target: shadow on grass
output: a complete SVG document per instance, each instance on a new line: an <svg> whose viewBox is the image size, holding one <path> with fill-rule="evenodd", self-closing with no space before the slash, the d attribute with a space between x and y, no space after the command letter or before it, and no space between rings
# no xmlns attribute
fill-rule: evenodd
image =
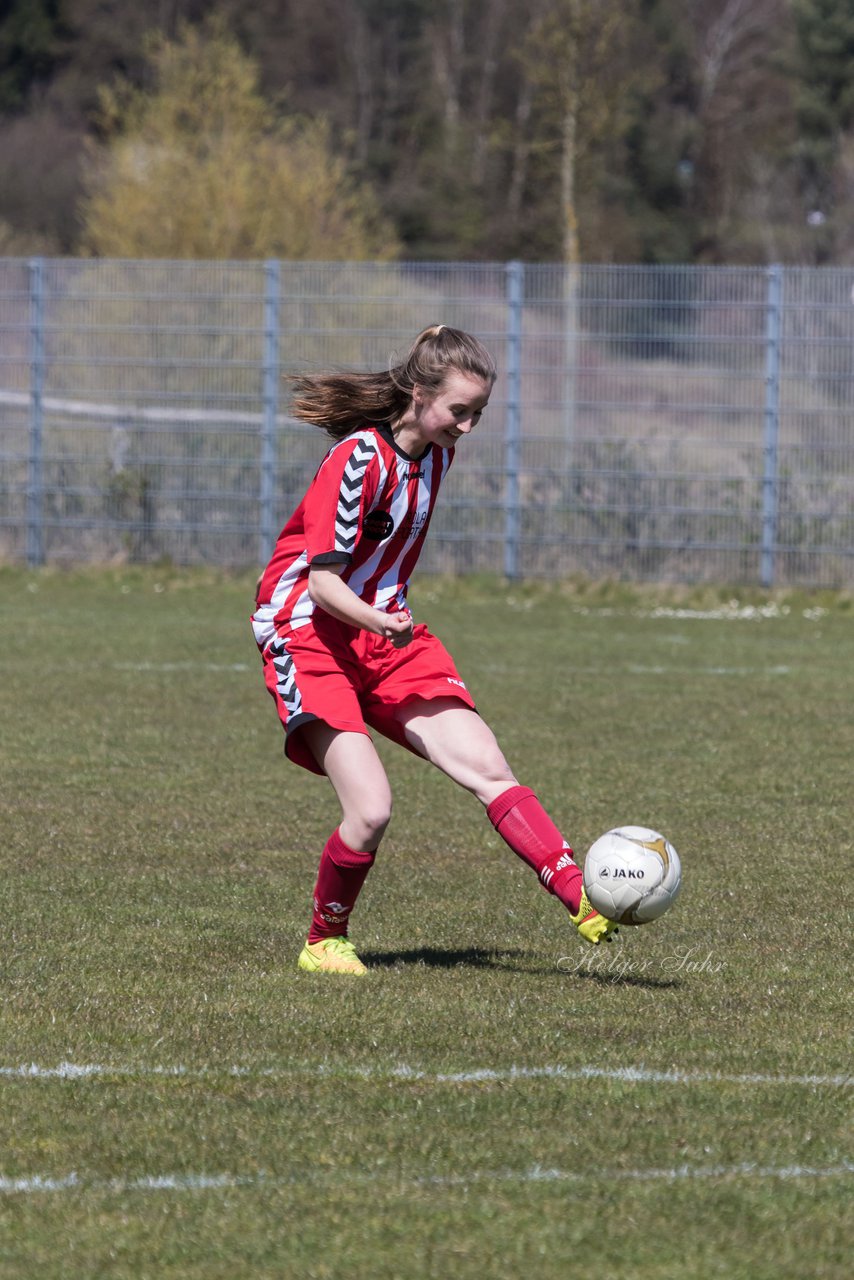
<svg viewBox="0 0 854 1280"><path fill-rule="evenodd" d="M400 965L422 965L430 968L449 969L460 967L522 971L522 966L515 962L526 955L524 951L474 948L462 949L444 949L431 947L371 952L360 949L360 957L369 968L391 968Z"/></svg>
<svg viewBox="0 0 854 1280"><path fill-rule="evenodd" d="M657 978L628 973L576 969L563 971L575 977L594 982L601 986L609 987L613 986L632 987L649 990L672 990L679 989L682 984L676 979Z"/></svg>
<svg viewBox="0 0 854 1280"><path fill-rule="evenodd" d="M552 979L555 975L554 967L537 962L531 954L519 949L487 949L483 948L449 949L424 947L389 951L360 951L360 957L370 969L388 969L405 965L418 965L434 969L466 968L536 974ZM557 968L559 973L606 986L635 987L650 990L665 990L678 989L681 985L678 979L657 977L630 972L622 968L592 967L585 954L584 962L565 968L559 961Z"/></svg>

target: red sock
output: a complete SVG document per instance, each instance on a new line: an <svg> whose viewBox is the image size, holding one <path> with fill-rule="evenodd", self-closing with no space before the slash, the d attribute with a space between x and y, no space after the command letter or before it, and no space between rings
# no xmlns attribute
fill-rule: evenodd
<svg viewBox="0 0 854 1280"><path fill-rule="evenodd" d="M487 815L495 828L513 851L536 871L544 887L559 898L573 915L578 912L582 893L582 872L574 860L572 849L541 806L534 792L527 787L513 786L496 798L487 808Z"/></svg>
<svg viewBox="0 0 854 1280"><path fill-rule="evenodd" d="M314 909L308 940L311 944L329 937L347 935L349 917L375 858L376 851L358 851L350 849L343 841L337 828L330 837L322 852L314 894Z"/></svg>

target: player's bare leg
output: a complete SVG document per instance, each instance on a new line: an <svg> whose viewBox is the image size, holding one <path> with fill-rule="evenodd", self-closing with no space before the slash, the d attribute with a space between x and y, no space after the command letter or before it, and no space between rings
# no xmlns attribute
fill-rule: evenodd
<svg viewBox="0 0 854 1280"><path fill-rule="evenodd" d="M317 762L325 772L336 793L342 812L340 828L341 836L350 847L357 850L376 850L390 819L392 808L392 794L386 773L372 740L366 733L337 731L322 721L313 721L300 729Z"/></svg>
<svg viewBox="0 0 854 1280"><path fill-rule="evenodd" d="M408 742L425 758L474 795L486 806L509 788L516 785L516 780L491 729L476 712L454 698L410 701L402 708L398 718L403 725Z"/></svg>
<svg viewBox="0 0 854 1280"><path fill-rule="evenodd" d="M337 731L319 720L302 727L306 740L316 759L329 778L341 805L342 817L340 825L330 837L323 851L314 892L314 909L309 935L298 962L300 969L312 972L362 975L367 972L347 936L349 919L391 815L392 798L387 776L370 738L366 734Z"/></svg>
<svg viewBox="0 0 854 1280"><path fill-rule="evenodd" d="M564 904L584 940L595 943L615 932L617 927L592 909L583 891L582 876L571 848L530 789L519 785L490 728L475 711L452 698L408 702L398 715L409 743L421 754L481 801L492 824L513 851L536 871L544 887Z"/></svg>

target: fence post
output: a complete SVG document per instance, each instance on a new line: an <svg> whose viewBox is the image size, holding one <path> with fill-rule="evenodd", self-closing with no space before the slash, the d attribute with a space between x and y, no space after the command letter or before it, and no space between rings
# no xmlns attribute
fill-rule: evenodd
<svg viewBox="0 0 854 1280"><path fill-rule="evenodd" d="M262 416L260 451L260 478L259 559L263 564L269 557L277 531L276 521L277 459L276 437L279 396L279 340L281 293L280 282L280 261L267 259L264 268L264 302Z"/></svg>
<svg viewBox="0 0 854 1280"><path fill-rule="evenodd" d="M507 392L505 442L505 486L504 573L507 578L516 580L520 575L519 561L520 545L520 477L521 431L521 373L524 285L524 264L519 261L510 261L506 267L506 290L508 313L506 363Z"/></svg>
<svg viewBox="0 0 854 1280"><path fill-rule="evenodd" d="M579 332L580 265L575 262L567 262L563 268L563 363L563 469L565 477L569 477L572 467L576 432Z"/></svg>
<svg viewBox="0 0 854 1280"><path fill-rule="evenodd" d="M28 262L30 329L30 411L27 492L26 556L28 566L35 567L43 564L45 559L43 516L44 495L43 472L43 403L45 372L44 315L44 259L34 258Z"/></svg>
<svg viewBox="0 0 854 1280"><path fill-rule="evenodd" d="M778 481L779 467L779 417L780 375L783 281L782 267L777 263L767 268L765 394L763 450L762 515L760 579L762 587L769 588L774 586L778 531L779 495Z"/></svg>

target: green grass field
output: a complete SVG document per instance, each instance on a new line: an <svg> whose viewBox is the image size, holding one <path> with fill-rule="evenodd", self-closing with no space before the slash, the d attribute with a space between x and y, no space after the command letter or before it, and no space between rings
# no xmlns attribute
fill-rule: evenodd
<svg viewBox="0 0 854 1280"><path fill-rule="evenodd" d="M580 852L609 827L632 821L665 830L683 857L684 895L665 921L623 932L615 947L583 950L561 909L495 835L476 802L408 753L382 745L396 795L396 813L350 930L372 972L364 981L313 978L296 972L319 849L338 817L328 785L282 762L280 733L248 627L252 580L164 569L37 573L0 570L0 809L3 838L0 1273L5 1277L412 1280L600 1276L613 1280L776 1280L850 1276L854 1244L851 1121L851 905L854 731L854 606L849 598L662 591L586 586L512 588L483 580L420 583L412 603L449 645L522 782L532 786Z"/></svg>

